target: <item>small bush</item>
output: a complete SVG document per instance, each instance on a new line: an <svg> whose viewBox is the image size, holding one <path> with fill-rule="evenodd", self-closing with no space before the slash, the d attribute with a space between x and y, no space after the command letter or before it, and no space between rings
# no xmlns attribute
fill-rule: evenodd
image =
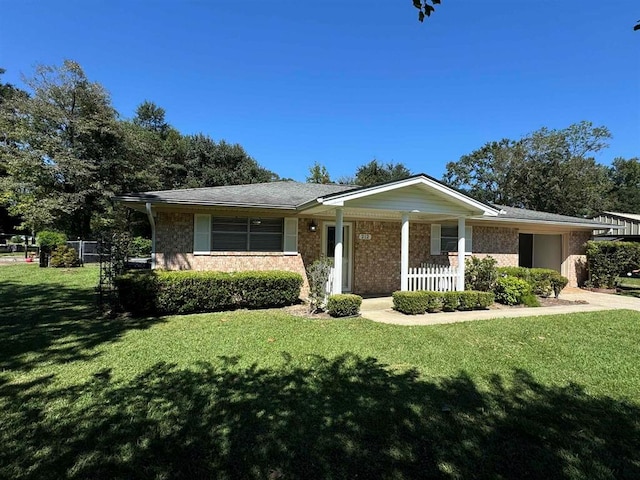
<svg viewBox="0 0 640 480"><path fill-rule="evenodd" d="M336 294L328 296L327 309L329 314L334 317L342 317L355 316L359 314L360 308L362 301L362 297L352 294Z"/></svg>
<svg viewBox="0 0 640 480"><path fill-rule="evenodd" d="M556 272L554 276L553 274L550 279L551 287L554 293L555 298L558 298L561 291L565 288L568 283L568 278L565 277Z"/></svg>
<svg viewBox="0 0 640 480"><path fill-rule="evenodd" d="M397 291L392 293L393 301L393 308L402 313L410 315L423 314L427 311L429 300L429 295L423 291L416 291L412 292L406 291Z"/></svg>
<svg viewBox="0 0 640 480"><path fill-rule="evenodd" d="M441 292L432 292L426 291L428 292L424 292L426 299L426 311L430 313L436 313L442 311L443 307L443 298Z"/></svg>
<svg viewBox="0 0 640 480"><path fill-rule="evenodd" d="M297 273L281 271L252 271L229 273L219 272L173 271L154 271L129 273L117 277L116 281L121 305L127 311L138 314L156 313L167 314L181 314L225 310L242 307L249 308L260 308L290 304L298 300L303 278Z"/></svg>
<svg viewBox="0 0 640 480"><path fill-rule="evenodd" d="M131 239L129 244L128 255L130 257L147 257L151 256L152 245L152 241L153 240L138 236Z"/></svg>
<svg viewBox="0 0 640 480"><path fill-rule="evenodd" d="M508 276L499 278L496 282L495 291L495 298L497 302L509 305L516 305L521 303L524 296L532 293L529 283L522 279Z"/></svg>
<svg viewBox="0 0 640 480"><path fill-rule="evenodd" d="M497 261L490 256L480 260L478 257L472 256L466 260L465 271L465 289L473 291L492 291L498 276L496 265L497 265Z"/></svg>
<svg viewBox="0 0 640 480"><path fill-rule="evenodd" d="M459 292L453 291L449 292L442 292L443 304L443 311L449 312L454 311L458 309L460 305L460 299Z"/></svg>
<svg viewBox="0 0 640 480"><path fill-rule="evenodd" d="M66 268L79 267L81 263L76 250L68 246L64 245L59 245L53 250L50 261L50 266L59 268L62 267Z"/></svg>
<svg viewBox="0 0 640 480"><path fill-rule="evenodd" d="M59 246L66 245L67 237L63 232L45 230L38 233L36 237L37 243L41 248L45 248L52 249Z"/></svg>
<svg viewBox="0 0 640 480"><path fill-rule="evenodd" d="M497 270L499 275L519 278L526 281L530 286L533 294L544 297L548 297L553 293L557 297L562 289L568 283L568 279L556 271L551 269L516 267L499 267Z"/></svg>
<svg viewBox="0 0 640 480"><path fill-rule="evenodd" d="M520 301L521 304L527 307L539 307L541 306L540 302L538 298L535 294L532 293L528 293L523 296Z"/></svg>
<svg viewBox="0 0 640 480"><path fill-rule="evenodd" d="M477 309L485 309L492 305L495 301L495 296L493 292L477 292Z"/></svg>
<svg viewBox="0 0 640 480"><path fill-rule="evenodd" d="M462 291L457 294L459 303L458 310L467 311L472 310L478 308L478 292L474 291Z"/></svg>

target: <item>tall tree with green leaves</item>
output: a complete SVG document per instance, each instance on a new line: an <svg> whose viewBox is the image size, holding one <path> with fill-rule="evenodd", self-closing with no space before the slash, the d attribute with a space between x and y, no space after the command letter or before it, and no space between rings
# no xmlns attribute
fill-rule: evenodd
<svg viewBox="0 0 640 480"><path fill-rule="evenodd" d="M327 184L332 183L330 177L329 173L326 167L316 161L309 169L309 174L306 178L306 183Z"/></svg>
<svg viewBox="0 0 640 480"><path fill-rule="evenodd" d="M89 81L79 64L67 59L60 67L38 66L34 76L26 81L31 95L27 98L17 98L8 102L13 114L11 135L16 142L2 146L8 176L2 179L2 189L10 212L21 217L28 228L36 230L55 223L73 235L89 236L91 215L112 192L109 176L118 167L117 162L122 144L122 134L108 94L100 84Z"/></svg>
<svg viewBox="0 0 640 480"><path fill-rule="evenodd" d="M480 200L486 202L568 215L589 215L605 209L611 204L608 194L612 186L606 167L596 162L593 156L608 146L607 142L611 137L609 130L604 126L596 127L591 123L584 121L559 130L542 128L517 141L505 139L497 142L490 142L470 154L462 156L458 162L448 162L443 181L455 188L459 189Z"/></svg>
<svg viewBox="0 0 640 480"><path fill-rule="evenodd" d="M409 169L402 163L390 163L384 164L375 159L357 168L354 181L356 185L365 186L369 186L396 180L400 180L408 177L412 175Z"/></svg>
<svg viewBox="0 0 640 480"><path fill-rule="evenodd" d="M186 146L185 160L186 174L183 186L193 188L226 185L232 185L256 183L275 181L279 178L275 173L268 170L259 165L256 160L249 156L241 145L228 143L223 140L218 143L205 134L185 136Z"/></svg>
<svg viewBox="0 0 640 480"><path fill-rule="evenodd" d="M629 159L618 157L613 160L609 173L612 183L612 189L610 194L612 202L611 209L620 212L625 213L640 214L640 159L636 157Z"/></svg>

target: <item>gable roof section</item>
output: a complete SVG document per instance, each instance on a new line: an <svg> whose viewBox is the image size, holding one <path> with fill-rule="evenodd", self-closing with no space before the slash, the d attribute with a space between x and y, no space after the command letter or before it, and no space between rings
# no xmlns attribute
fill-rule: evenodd
<svg viewBox="0 0 640 480"><path fill-rule="evenodd" d="M629 220L636 222L640 222L640 215L638 214L625 213L617 212L605 211L600 214L601 215L597 215L593 218L605 216L611 216Z"/></svg>
<svg viewBox="0 0 640 480"><path fill-rule="evenodd" d="M418 188L432 196L478 214L494 217L499 215L499 210L493 207L478 201L458 191L447 186L435 179L425 174L418 174L407 178L368 187L362 187L346 191L333 193L316 199L301 208L310 207L318 203L328 206L344 206L350 203L357 203L361 206L367 200L375 202L376 197L381 198L391 194Z"/></svg>

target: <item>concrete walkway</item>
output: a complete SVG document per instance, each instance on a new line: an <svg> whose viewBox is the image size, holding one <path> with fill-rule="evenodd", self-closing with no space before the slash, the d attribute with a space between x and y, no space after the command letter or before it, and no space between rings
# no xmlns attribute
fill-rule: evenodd
<svg viewBox="0 0 640 480"><path fill-rule="evenodd" d="M567 289L570 291L561 293L560 298L567 300L587 302L583 304L530 308L512 308L458 312L446 312L434 314L412 315L405 315L392 309L393 302L391 297L372 298L363 300L361 308L362 317L378 322L401 325L433 325L496 318L525 317L599 311L619 309L624 309L640 311L640 299L610 294L597 293L575 289Z"/></svg>

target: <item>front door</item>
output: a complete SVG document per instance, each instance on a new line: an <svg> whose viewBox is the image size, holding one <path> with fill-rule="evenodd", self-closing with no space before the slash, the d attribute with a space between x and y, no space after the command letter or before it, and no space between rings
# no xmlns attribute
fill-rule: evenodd
<svg viewBox="0 0 640 480"><path fill-rule="evenodd" d="M350 223L343 223L343 249L342 272L342 288L343 292L350 292L352 288L352 240L351 236L352 226ZM335 223L329 222L324 222L323 235L323 254L328 258L333 260L335 251L335 236L336 230Z"/></svg>

